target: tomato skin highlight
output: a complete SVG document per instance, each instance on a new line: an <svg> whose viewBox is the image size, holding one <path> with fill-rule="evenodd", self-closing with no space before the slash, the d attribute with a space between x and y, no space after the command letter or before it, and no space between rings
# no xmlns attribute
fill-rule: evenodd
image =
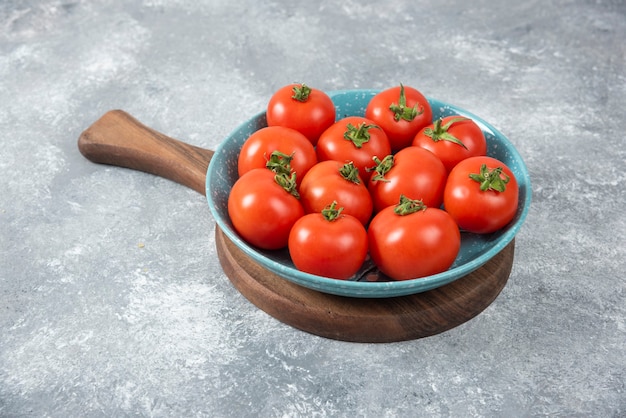
<svg viewBox="0 0 626 418"><path fill-rule="evenodd" d="M300 187L300 201L306 213L315 213L320 212L335 200L338 206L343 208L343 214L354 216L364 225L368 223L372 215L373 205L371 197L366 185L362 179L358 178L359 183L355 183L342 177L340 170L344 164L338 161L329 160L320 162L310 169L302 180Z"/></svg>
<svg viewBox="0 0 626 418"><path fill-rule="evenodd" d="M461 117L457 115L452 115L446 117L423 128L419 131L412 141L412 145L424 148L432 152L440 158L449 173L456 164L465 159L474 156L484 156L487 152L487 145L484 134L480 128L475 122L468 118ZM464 145L446 139L437 135L436 125L445 126L451 122L446 132Z"/></svg>
<svg viewBox="0 0 626 418"><path fill-rule="evenodd" d="M298 183L309 169L317 163L317 156L314 148L304 135L293 129L279 126L261 128L248 137L242 146L238 159L238 174L241 176L251 170L261 168L265 168L270 155L275 151L279 151L287 155L293 155L291 162L291 168L296 174Z"/></svg>
<svg viewBox="0 0 626 418"><path fill-rule="evenodd" d="M395 280L406 280L423 277L443 272L450 268L458 254L461 241L459 229L453 219L443 210L436 208L430 208L402 216L394 213L394 206L388 206L372 218L368 231L369 254L372 260L383 273Z"/></svg>
<svg viewBox="0 0 626 418"><path fill-rule="evenodd" d="M336 122L323 132L318 141L316 150L318 161L333 160L344 163L352 161L359 170L359 174L366 183L372 175L366 170L375 165L372 159L375 155L381 158L391 153L391 148L386 133L378 127L369 119L358 116L348 116ZM358 147L351 141L344 138L344 134L349 130L348 126L358 127L362 125L371 126L367 131L369 135L369 140Z"/></svg>
<svg viewBox="0 0 626 418"><path fill-rule="evenodd" d="M430 104L425 96L417 89L407 86L400 85L382 91L378 93L371 99L366 108L365 113L365 117L371 120L383 129L387 135L390 143L391 148L394 153L406 147L411 145L413 139L420 130L432 122L432 110ZM403 88L406 101L406 107L410 108L416 106L418 114L410 121L401 118L396 121L394 111L390 109L391 106L399 103L402 88Z"/></svg>
<svg viewBox="0 0 626 418"><path fill-rule="evenodd" d="M516 216L519 200L519 185L512 171L502 162L492 157L484 156L467 158L457 164L449 174L444 193L444 208L451 215L462 230L480 234L492 233L506 226ZM483 164L489 169L502 168L501 178L509 177L505 191L501 192L490 190L481 191L479 182L471 179L468 175L479 173Z"/></svg>
<svg viewBox="0 0 626 418"><path fill-rule="evenodd" d="M296 221L304 215L304 210L298 199L287 191L275 181L276 174L267 168L259 168L247 172L236 181L231 190L228 200L228 213L235 229L246 242L263 249L273 250L283 248L288 245L288 239L291 228Z"/></svg>
<svg viewBox="0 0 626 418"><path fill-rule="evenodd" d="M321 213L310 213L299 219L294 225L290 232L288 246L291 258L297 269L311 274L343 280L350 278L359 270L366 258L368 249L367 238L367 233L364 226L355 218L349 215L341 215L333 221L327 221Z"/></svg>
<svg viewBox="0 0 626 418"><path fill-rule="evenodd" d="M386 207L397 204L402 194L411 199L420 199L427 207L439 207L443 200L443 194L447 177L447 173L443 164L432 152L419 147L407 147L395 154L393 167L385 174L383 180L377 180L375 172L370 179L368 186L374 205L374 213L378 212Z"/></svg>
<svg viewBox="0 0 626 418"><path fill-rule="evenodd" d="M267 108L266 115L268 126L281 126L291 128L301 132L310 141L312 145L316 145L319 137L323 131L335 122L336 112L334 104L329 96L321 90L309 87L310 91L306 100L302 101L292 98L294 95L294 88L301 88L303 84L292 84L281 87L273 94L268 103Z"/></svg>

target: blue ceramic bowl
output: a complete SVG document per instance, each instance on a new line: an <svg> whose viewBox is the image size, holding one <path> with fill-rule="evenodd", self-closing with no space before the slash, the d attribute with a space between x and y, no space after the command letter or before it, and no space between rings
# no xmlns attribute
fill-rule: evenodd
<svg viewBox="0 0 626 418"><path fill-rule="evenodd" d="M209 164L206 181L206 194L210 209L218 225L228 238L246 254L262 266L287 280L308 288L327 293L350 297L379 298L400 296L424 292L450 283L468 274L482 266L512 241L526 218L531 200L531 187L528 171L520 155L505 136L481 118L455 106L429 98L433 113L433 119L453 114L457 114L471 118L480 126L486 137L489 155L503 161L514 172L519 184L519 209L513 221L502 230L486 235L463 233L460 252L451 268L443 273L405 281L376 281L340 280L308 274L297 270L291 261L287 250L273 251L261 250L246 243L235 231L228 215L227 204L229 193L237 178L237 162L240 149L245 140L255 131L266 126L265 112L259 113L233 131L217 149ZM338 119L348 116L363 116L367 105L378 90L347 90L328 93L335 104ZM366 264L358 276L367 276L363 272L373 267Z"/></svg>

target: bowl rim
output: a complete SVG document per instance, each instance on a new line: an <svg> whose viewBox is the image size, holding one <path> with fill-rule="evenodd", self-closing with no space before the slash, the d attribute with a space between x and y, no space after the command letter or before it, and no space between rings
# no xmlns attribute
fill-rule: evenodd
<svg viewBox="0 0 626 418"><path fill-rule="evenodd" d="M263 267L287 280L305 287L327 293L350 297L375 298L401 296L422 292L446 285L478 269L506 247L515 237L521 228L528 214L532 199L532 190L528 170L521 156L509 139L491 124L475 114L457 106L431 97L426 96L430 104L445 108L472 119L485 131L489 133L506 146L507 151L517 163L516 177L520 188L520 202L521 210L512 225L497 238L489 249L476 257L441 273L424 277L401 281L377 282L339 280L307 273L269 258L247 243L222 219L212 197L211 186L214 171L218 163L215 157L220 155L237 133L248 128L251 122L265 118L265 111L259 112L235 128L218 146L215 153L208 166L206 178L206 196L212 214L218 226L235 245ZM376 89L354 89L352 90L336 90L326 92L334 101L338 96L355 95L372 96L381 91Z"/></svg>

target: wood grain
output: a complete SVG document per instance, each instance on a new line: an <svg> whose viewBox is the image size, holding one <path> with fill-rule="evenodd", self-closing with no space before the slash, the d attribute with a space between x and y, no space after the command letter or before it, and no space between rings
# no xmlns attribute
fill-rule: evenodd
<svg viewBox="0 0 626 418"><path fill-rule="evenodd" d="M328 294L305 288L286 280L267 270L250 259L217 228L216 233L216 244L221 264L234 286L252 303L275 318L298 329L327 338L353 342L384 343L409 340L431 336L451 329L475 317L494 301L506 284L511 270L514 256L514 240L484 266L457 281L430 291L407 296L380 299L370 298L352 298Z"/></svg>
<svg viewBox="0 0 626 418"><path fill-rule="evenodd" d="M149 173L172 180L188 187L204 195L206 175L209 162L213 155L213 151L190 145L162 134L144 125L129 114L121 110L111 110L105 114L81 134L78 141L78 147L81 153L92 162L124 167Z"/></svg>
<svg viewBox="0 0 626 418"><path fill-rule="evenodd" d="M486 264L474 272L446 286L426 292L408 296L381 299L351 298L327 294L299 286L267 270L252 260L227 238L220 229L216 227L216 245L221 265L232 284L252 303L276 319L301 330L323 337L345 341L378 343L401 341L431 336L451 329L475 317L493 302L507 282L512 266L514 254L514 240ZM81 134L78 141L79 150L90 161L129 168L154 174L180 183L204 195L207 167L213 155L212 151L190 145L162 134L144 125L123 110L112 110L105 114Z"/></svg>

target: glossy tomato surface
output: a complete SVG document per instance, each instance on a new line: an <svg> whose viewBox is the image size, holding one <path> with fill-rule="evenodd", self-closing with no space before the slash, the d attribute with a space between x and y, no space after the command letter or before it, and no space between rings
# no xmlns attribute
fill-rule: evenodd
<svg viewBox="0 0 626 418"><path fill-rule="evenodd" d="M320 213L310 213L299 219L290 231L288 247L291 258L295 266L303 272L336 279L345 280L351 277L359 270L366 258L368 249L366 229L359 220L349 215L339 215L338 219L328 220Z"/></svg>
<svg viewBox="0 0 626 418"><path fill-rule="evenodd" d="M462 161L451 171L444 191L444 205L446 210L455 220L460 228L466 231L481 234L492 233L506 226L515 216L518 209L519 195L519 187L513 171L502 162L494 158L485 156L483 157L472 157ZM489 187L484 190L480 186L489 180L484 178L483 183L476 179L484 168L501 183L503 190L499 190ZM500 174L494 170L502 170Z"/></svg>
<svg viewBox="0 0 626 418"><path fill-rule="evenodd" d="M367 105L364 115L383 129L388 136L392 151L396 152L405 147L409 146L417 133L424 127L432 122L432 110L428 99L418 90L412 87L399 85L382 91L376 94Z"/></svg>
<svg viewBox="0 0 626 418"><path fill-rule="evenodd" d="M367 182L370 176L368 169L374 166L373 157L382 158L392 152L387 136L383 130L371 121L361 116L349 116L339 120L321 134L316 148L318 161L333 160L343 162L353 162L359 170L361 178Z"/></svg>
<svg viewBox="0 0 626 418"><path fill-rule="evenodd" d="M447 172L442 162L431 152L419 147L408 147L401 150L393 156L393 163L389 170L378 178L375 171L369 181L368 187L374 204L374 211L378 212L388 206L397 204L401 195L414 199L421 199L426 206L439 208L443 200L443 194L447 176Z"/></svg>
<svg viewBox="0 0 626 418"><path fill-rule="evenodd" d="M273 152L277 151L291 158L290 165L292 170L296 173L298 183L309 169L318 162L315 150L312 144L300 133L292 129L278 126L272 127L265 127L254 132L248 137L242 146L238 158L238 174L241 176L249 171L259 168L265 168Z"/></svg>
<svg viewBox="0 0 626 418"><path fill-rule="evenodd" d="M320 162L310 169L302 181L300 187L300 200L306 213L313 213L320 212L327 206L333 202L337 202L337 206L343 208L343 213L355 217L364 225L368 223L372 215L373 205L371 197L366 185L359 176L350 171L350 163L345 164L337 161L329 160ZM347 169L352 176L343 174ZM356 166L352 165L357 172Z"/></svg>
<svg viewBox="0 0 626 418"><path fill-rule="evenodd" d="M234 228L248 243L262 249L273 250L287 247L289 233L294 223L304 215L304 211L298 199L276 182L276 174L266 168L252 170L243 175L234 183L228 198L228 214Z"/></svg>
<svg viewBox="0 0 626 418"><path fill-rule="evenodd" d="M275 92L269 101L266 114L268 126L282 126L294 129L302 133L314 146L323 131L335 122L335 107L330 97L324 91L301 84L291 84L281 88ZM301 93L306 90L307 88L309 93Z"/></svg>
<svg viewBox="0 0 626 418"><path fill-rule="evenodd" d="M483 133L479 126L469 118L464 117L457 115L452 115L437 120L428 126L420 130L413 140L412 145L421 147L432 152L442 161L448 172L457 164L464 159L474 156L481 156L486 155L487 149L487 144Z"/></svg>
<svg viewBox="0 0 626 418"><path fill-rule="evenodd" d="M438 208L428 208L405 215L399 215L394 211L395 207L389 206L377 214L372 220L368 229L369 253L374 263L383 273L396 280L408 280L444 272L452 265L460 249L461 239L457 225L448 213Z"/></svg>

